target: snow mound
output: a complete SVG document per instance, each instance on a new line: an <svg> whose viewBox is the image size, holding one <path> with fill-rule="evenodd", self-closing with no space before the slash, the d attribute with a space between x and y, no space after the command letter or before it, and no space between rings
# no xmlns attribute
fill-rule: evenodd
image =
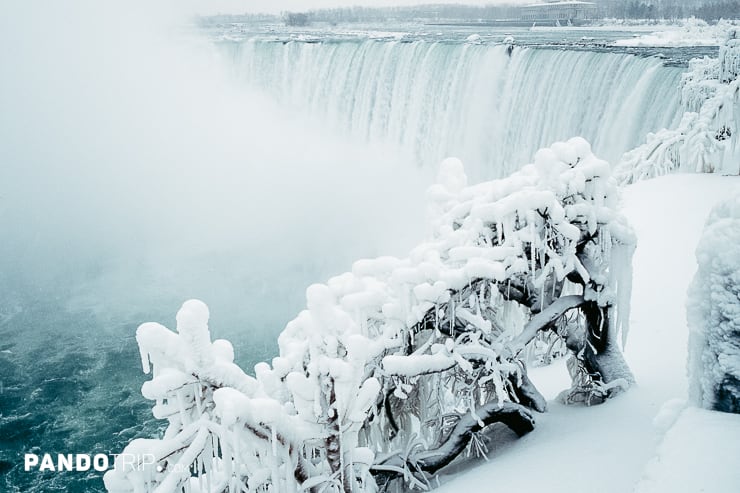
<svg viewBox="0 0 740 493"><path fill-rule="evenodd" d="M658 450L658 454L647 466L634 493L690 493L703 492L720 493L736 491L740 485L740 469L736 466L740 455L740 416L708 411L695 408L689 408L682 412L675 424L667 433Z"/></svg>

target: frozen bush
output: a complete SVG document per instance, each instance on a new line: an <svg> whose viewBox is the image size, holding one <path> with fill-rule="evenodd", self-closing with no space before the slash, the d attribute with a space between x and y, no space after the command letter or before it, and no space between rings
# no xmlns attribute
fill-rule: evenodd
<svg viewBox="0 0 740 493"><path fill-rule="evenodd" d="M500 422L521 436L534 428L534 412L545 412L547 403L527 377L524 349L543 332L556 333L570 352L571 387L561 395L567 403L597 404L629 387L633 380L618 347L618 337L627 335L634 235L617 211L617 189L610 177L610 165L594 156L587 141L576 138L536 152L534 162L508 178L469 186L461 161L451 158L442 163L437 183L428 190L432 235L403 258L383 257L356 261L351 271L306 289L307 307L279 335L279 357L255 366L255 377L247 376L233 362L233 349L226 341L210 341L207 307L195 299L184 304L177 316L177 334L157 324L143 324L137 334L145 371L154 373L141 392L155 403L154 416L170 421L165 435L159 440L134 440L125 451L154 454L157 463L147 468L117 468L104 476L110 492L342 491L366 492L429 487L431 476L461 455L485 453L485 430Z"/></svg>
<svg viewBox="0 0 740 493"><path fill-rule="evenodd" d="M740 413L740 194L715 206L710 215L697 249L698 270L689 291L688 316L690 330L689 357L690 396L696 405L709 409L736 413Z"/></svg>

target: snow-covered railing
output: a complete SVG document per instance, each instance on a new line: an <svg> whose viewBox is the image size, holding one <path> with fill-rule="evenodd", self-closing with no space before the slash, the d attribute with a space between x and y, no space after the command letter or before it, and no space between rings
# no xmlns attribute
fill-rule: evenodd
<svg viewBox="0 0 740 493"><path fill-rule="evenodd" d="M738 28L732 27L728 32L726 41L720 48L719 57L715 59L706 58L691 60L688 71L682 77L682 104L686 112L676 129L664 129L648 135L646 143L624 154L616 168L615 175L620 183L627 184L677 171L734 174L740 173L740 68L740 36Z"/></svg>
<svg viewBox="0 0 740 493"><path fill-rule="evenodd" d="M154 414L170 423L162 440L133 440L125 452L154 454L157 463L148 467L120 467L105 474L106 487L112 492L340 491L370 492L394 487L428 489L431 476L463 453L485 453L485 427L502 422L521 436L534 428L534 412L545 412L547 403L527 377L524 348L544 330L559 334L572 354L569 366L574 385L561 396L568 403L596 404L630 385L633 379L619 351L617 337L627 335L633 234L616 210L616 188L609 175L609 164L594 157L587 142L578 138L536 152L534 163L505 179L469 186L461 162L452 158L442 163L438 181L428 192L433 235L404 258L383 257L357 261L351 271L307 288L307 306L278 337L280 356L255 366L255 378L245 375L233 362L232 347L224 341L210 341L207 307L199 301L188 301L177 315L177 334L157 324L142 324L137 334L146 372L153 365L153 379L142 387L145 396L156 401Z"/></svg>

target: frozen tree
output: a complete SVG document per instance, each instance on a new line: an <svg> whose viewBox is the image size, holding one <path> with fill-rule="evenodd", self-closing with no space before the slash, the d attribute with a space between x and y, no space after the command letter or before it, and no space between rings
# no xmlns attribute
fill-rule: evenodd
<svg viewBox="0 0 740 493"><path fill-rule="evenodd" d="M677 128L660 130L647 136L646 143L624 154L615 173L620 182L626 184L676 171L740 174L740 69L740 35L737 27L729 26L725 43L720 47L719 58L713 59L708 57L690 60L688 71L682 76L682 104L685 112Z"/></svg>
<svg viewBox="0 0 740 493"><path fill-rule="evenodd" d="M740 194L715 206L710 215L697 249L698 270L689 291L688 316L690 331L689 357L690 395L693 402L702 407L727 412L740 413Z"/></svg>
<svg viewBox="0 0 740 493"><path fill-rule="evenodd" d="M452 158L442 163L437 184L428 191L432 237L412 250L407 258L382 257L357 261L351 271L307 288L307 307L279 335L279 357L255 366L255 377L248 376L233 363L233 350L226 341L210 341L207 307L197 300L185 303L177 316L177 333L157 324L142 324L137 333L145 371L154 373L141 391L155 402L154 415L170 422L162 439L132 441L125 452L155 455L155 465L121 465L104 476L110 492L341 491L365 492L429 488L432 475L463 454L486 454L486 428L499 422L521 436L534 429L534 412L545 412L547 403L529 379L523 356L529 343L545 331L557 334L571 353L568 365L573 384L561 394L566 403L597 404L627 388L634 381L617 345L627 334L634 236L616 210L617 198L608 163L594 157L586 141L578 138L536 152L534 163L505 179L469 186L461 162Z"/></svg>

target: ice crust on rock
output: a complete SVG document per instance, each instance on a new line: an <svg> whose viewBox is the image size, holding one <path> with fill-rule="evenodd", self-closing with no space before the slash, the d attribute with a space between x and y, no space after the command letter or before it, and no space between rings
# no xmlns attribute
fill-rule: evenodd
<svg viewBox="0 0 740 493"><path fill-rule="evenodd" d="M717 204L710 214L696 252L698 271L689 290L689 297L687 305L690 331L689 348L689 364L690 398L694 404L704 408L736 413L740 413L740 193L732 198Z"/></svg>

